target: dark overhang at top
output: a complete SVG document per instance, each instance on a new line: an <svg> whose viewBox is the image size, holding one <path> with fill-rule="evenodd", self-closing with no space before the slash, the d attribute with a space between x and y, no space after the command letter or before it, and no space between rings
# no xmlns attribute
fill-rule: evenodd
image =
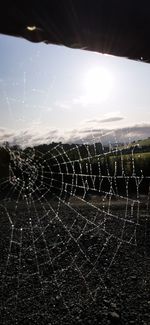
<svg viewBox="0 0 150 325"><path fill-rule="evenodd" d="M1 2L0 21L0 33L24 38L32 42L44 42L48 44L56 44L74 48L85 49L128 58L134 60L141 60L145 62L150 62L150 0L145 0L141 1L137 0L51 0L30 0L25 1L17 0L6 0Z"/></svg>

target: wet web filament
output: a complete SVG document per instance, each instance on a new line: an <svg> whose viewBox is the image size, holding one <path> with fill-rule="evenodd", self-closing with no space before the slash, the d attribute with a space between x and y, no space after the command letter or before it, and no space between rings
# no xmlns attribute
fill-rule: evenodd
<svg viewBox="0 0 150 325"><path fill-rule="evenodd" d="M5 311L5 323L7 323L8 311L12 318L15 311L17 320L22 320L27 309L28 320L37 315L42 316L51 322L58 312L63 315L64 323L67 316L72 321L74 316L73 305L82 306L83 301L91 304L95 302L99 294L109 290L108 279L121 251L125 247L138 251L139 246L140 236L144 236L142 249L138 252L142 256L148 255L147 242L147 227L144 222L149 219L149 200L150 194L149 187L150 177L137 170L133 147L129 154L130 160L127 160L123 149L111 146L110 150L101 149L92 137L92 144L70 145L57 144L44 154L36 148L23 150L19 149L4 148L9 155L8 176L0 182L1 196L0 213L4 231L2 235L2 247L3 251L1 272L2 276L1 292L3 296L3 304L0 308ZM144 201L142 201L141 190L144 186L146 192ZM143 223L143 215L147 216Z"/></svg>

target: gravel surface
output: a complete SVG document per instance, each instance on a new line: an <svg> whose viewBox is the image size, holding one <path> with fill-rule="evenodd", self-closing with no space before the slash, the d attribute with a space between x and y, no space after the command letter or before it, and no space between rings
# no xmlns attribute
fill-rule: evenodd
<svg viewBox="0 0 150 325"><path fill-rule="evenodd" d="M150 224L147 212L143 210L137 213L137 208L131 217L129 213L125 215L125 208L112 207L108 214L103 208L103 212L87 205L83 206L60 207L57 217L52 212L48 212L48 205L36 205L36 214L33 206L27 213L24 204L20 204L16 211L14 206L11 202L7 207L7 214L4 208L0 206L1 225L0 234L1 238L0 242L1 300L1 325L12 325L16 324L25 325L35 324L44 325L109 325L113 324L128 325L150 325ZM8 217L12 217L14 224L14 235L11 241L12 228Z"/></svg>

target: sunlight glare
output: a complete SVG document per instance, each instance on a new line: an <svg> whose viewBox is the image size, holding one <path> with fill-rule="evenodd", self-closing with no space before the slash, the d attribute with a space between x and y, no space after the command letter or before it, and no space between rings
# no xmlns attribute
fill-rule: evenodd
<svg viewBox="0 0 150 325"><path fill-rule="evenodd" d="M102 101L108 99L111 93L113 86L113 79L111 74L106 68L100 67L95 67L89 70L88 70L87 74L86 74L84 82L86 95L87 101L90 103L97 103Z"/></svg>

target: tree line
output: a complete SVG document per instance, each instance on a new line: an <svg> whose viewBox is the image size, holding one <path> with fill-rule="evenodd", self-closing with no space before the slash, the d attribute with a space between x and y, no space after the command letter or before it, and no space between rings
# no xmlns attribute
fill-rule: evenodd
<svg viewBox="0 0 150 325"><path fill-rule="evenodd" d="M21 164L24 171L24 184L28 184L29 173L33 173L32 169L27 170L27 166L30 164L35 166L38 171L37 183L39 187L40 181L43 172L46 180L48 174L53 180L52 185L53 191L60 195L60 192L84 195L85 191L87 193L103 195L105 193L119 194L125 196L130 195L134 195L137 193L148 195L150 183L149 175L150 157L150 147L148 146L143 147L132 144L129 148L119 147L112 147L104 146L100 143L90 144L82 144L78 145L74 144L65 144L52 142L52 143L35 146L22 149L18 146L11 146L7 145L0 147L0 183L2 184L6 178L8 182L7 192L8 191L10 174L10 166L14 169L15 177L22 177L22 172L19 171L19 163L14 165L14 156L17 162L21 161L25 163ZM1 191L5 192L2 185L1 187ZM45 190L44 187L40 191ZM46 186L49 186L47 182Z"/></svg>

